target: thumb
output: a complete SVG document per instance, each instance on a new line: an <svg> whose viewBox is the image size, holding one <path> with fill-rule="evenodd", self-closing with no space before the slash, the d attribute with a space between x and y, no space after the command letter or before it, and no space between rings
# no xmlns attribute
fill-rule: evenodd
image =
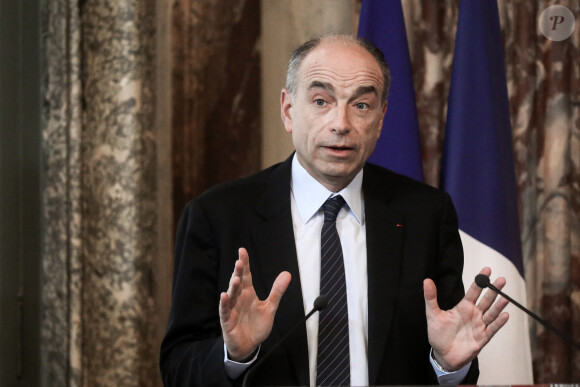
<svg viewBox="0 0 580 387"><path fill-rule="evenodd" d="M283 295L287 289L290 283L291 279L291 274L285 270L284 272L280 273L274 282L271 291L267 300L271 304L275 312L277 310L281 299Z"/></svg>
<svg viewBox="0 0 580 387"><path fill-rule="evenodd" d="M439 314L441 310L438 305L437 298L437 291L435 283L430 279L425 279L423 283L424 297L425 301L426 313L427 320L434 318Z"/></svg>

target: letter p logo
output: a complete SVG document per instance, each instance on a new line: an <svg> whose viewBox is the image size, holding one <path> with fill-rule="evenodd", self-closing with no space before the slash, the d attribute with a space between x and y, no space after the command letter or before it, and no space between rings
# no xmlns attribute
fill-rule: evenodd
<svg viewBox="0 0 580 387"><path fill-rule="evenodd" d="M553 5L546 8L540 15L538 22L541 33L547 38L553 41L561 41L567 39L573 32L575 28L575 19L573 14L567 7L560 5Z"/></svg>
<svg viewBox="0 0 580 387"><path fill-rule="evenodd" d="M565 19L564 16L552 16L551 15L550 20L553 20L552 30L556 30L556 26L563 23Z"/></svg>

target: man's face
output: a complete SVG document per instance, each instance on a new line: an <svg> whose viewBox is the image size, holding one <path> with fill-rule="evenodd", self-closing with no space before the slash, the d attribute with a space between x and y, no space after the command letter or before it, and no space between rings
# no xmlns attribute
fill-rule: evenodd
<svg viewBox="0 0 580 387"><path fill-rule="evenodd" d="M381 100L383 77L378 63L366 50L351 42L335 41L323 41L305 57L299 70L294 95L290 95L286 89L282 90L281 101L281 112L286 131L292 135L298 161L316 180L332 191L338 191L346 186L360 170L373 151L380 134L386 106Z"/></svg>

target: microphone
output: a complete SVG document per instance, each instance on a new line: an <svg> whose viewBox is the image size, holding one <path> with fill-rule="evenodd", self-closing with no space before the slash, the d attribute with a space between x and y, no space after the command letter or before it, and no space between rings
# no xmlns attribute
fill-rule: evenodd
<svg viewBox="0 0 580 387"><path fill-rule="evenodd" d="M249 387L255 371L271 354L275 349L289 337L291 333L292 333L315 313L315 312L323 310L328 304L328 297L324 295L319 295L315 300L313 304L313 309L295 325L280 339L278 340L268 353L267 353L252 365L244 377L242 387Z"/></svg>
<svg viewBox="0 0 580 387"><path fill-rule="evenodd" d="M554 333L558 335L562 339L572 346L579 350L580 350L580 345L564 333L559 330L548 322L544 320L535 314L501 291L490 282L490 278L483 274L478 274L475 278L476 285L483 289L487 287L496 292L505 298L520 309Z"/></svg>

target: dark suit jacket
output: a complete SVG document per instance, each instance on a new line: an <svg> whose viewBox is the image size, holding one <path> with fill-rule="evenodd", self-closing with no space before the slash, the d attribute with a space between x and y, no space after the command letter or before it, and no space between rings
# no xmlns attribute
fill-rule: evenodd
<svg viewBox="0 0 580 387"><path fill-rule="evenodd" d="M240 246L248 249L254 287L260 299L266 299L276 276L284 270L291 272L292 280L281 302L271 334L261 347L260 356L266 353L278 339L304 316L304 312L291 215L290 198L291 158L253 176L214 187L188 204L181 218L177 233L172 304L167 332L161 348L161 368L165 386L225 386L240 383L225 376L223 348L218 312L219 294L227 289ZM364 169L363 185L367 239L368 291L368 363L370 384L437 384L437 379L428 358L429 351L422 283L425 278L432 278L437 285L440 308L452 308L462 297L464 292L461 278L463 256L455 211L449 196L443 192L372 164L367 164ZM254 385L309 385L309 376L306 330L303 325L256 371ZM475 361L464 383L475 383L479 374Z"/></svg>

